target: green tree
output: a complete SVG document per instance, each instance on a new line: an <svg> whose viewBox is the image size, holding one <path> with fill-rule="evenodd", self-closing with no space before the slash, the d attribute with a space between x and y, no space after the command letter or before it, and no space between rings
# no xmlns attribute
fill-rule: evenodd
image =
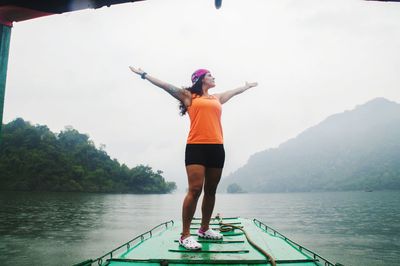
<svg viewBox="0 0 400 266"><path fill-rule="evenodd" d="M98 150L87 134L82 134L71 127L67 127L58 134L51 132L46 125L32 125L21 118L17 119L5 125L2 132L3 136L0 148L0 187L4 190L69 191L104 192L133 193L169 193L176 189L176 184L172 182L166 182L160 170L154 171L150 166L140 165L130 169L124 164L120 164L116 159L111 159L104 149L106 145L101 145Z"/></svg>

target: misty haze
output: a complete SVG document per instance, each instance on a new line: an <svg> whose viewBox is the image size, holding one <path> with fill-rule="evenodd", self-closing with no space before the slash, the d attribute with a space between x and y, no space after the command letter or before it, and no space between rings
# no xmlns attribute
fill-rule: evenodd
<svg viewBox="0 0 400 266"><path fill-rule="evenodd" d="M208 264L261 265L285 264L320 265L397 265L400 254L400 104L400 4L393 1L336 0L332 1L251 0L247 1L151 0L130 2L93 0L89 1L12 1L0 5L1 49L0 93L2 121L0 144L0 259L4 265L87 265L115 265L124 260L127 264L166 265ZM215 110L221 109L221 116L203 116L204 125L220 126L223 142L190 143L190 136L208 136L198 124L195 101ZM224 157L214 150L203 158L194 152L188 160L187 144L223 145ZM264 251L257 250L237 227L226 233L218 221L243 226ZM212 220L200 221L215 196L212 184L217 187ZM194 252L182 241L191 237L202 245L202 250ZM196 207L194 218L185 224L188 205ZM129 242L159 224L158 230ZM199 81L202 95L191 91ZM197 187L193 178L209 180ZM187 108L187 114L180 116L180 103ZM128 242L113 254L106 253ZM204 160L188 163L189 159ZM196 172L204 168L203 176Z"/></svg>

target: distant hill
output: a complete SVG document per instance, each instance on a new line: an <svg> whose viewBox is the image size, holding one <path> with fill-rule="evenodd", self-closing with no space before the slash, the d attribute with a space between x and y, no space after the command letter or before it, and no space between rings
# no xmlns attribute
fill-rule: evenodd
<svg viewBox="0 0 400 266"><path fill-rule="evenodd" d="M47 191L71 191L94 192L135 193L168 193L177 188L174 182L166 182L162 175L162 171L153 171L151 167L143 165L139 165L131 169L115 160L111 159L102 148L97 149L87 134L82 134L73 128L69 127L57 134L50 131L46 125L33 125L19 118L3 126L0 148L0 190Z"/></svg>
<svg viewBox="0 0 400 266"><path fill-rule="evenodd" d="M362 105L358 106L353 110L331 116L319 124L306 130L295 138L281 144L278 148L262 151L251 156L248 163L223 180L220 188L225 192L227 187L231 184L236 184L243 190L250 192L281 192L304 191L361 190L400 189L400 104L381 98L377 98Z"/></svg>

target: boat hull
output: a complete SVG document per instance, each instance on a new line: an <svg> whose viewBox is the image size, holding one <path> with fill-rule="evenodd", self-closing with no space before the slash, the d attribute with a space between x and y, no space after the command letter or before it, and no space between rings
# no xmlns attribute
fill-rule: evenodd
<svg viewBox="0 0 400 266"><path fill-rule="evenodd" d="M272 257L276 265L295 266L335 265L313 252L301 246L259 221L241 218L228 218L220 220L214 218L209 227L220 231L220 222L233 225L234 229L228 232L221 232L224 236L222 240L206 240L197 237L196 233L200 226L200 220L194 219L191 225L191 233L202 245L202 249L198 251L189 251L180 246L178 240L181 230L181 223L172 221L164 223L97 259L88 261L84 265L96 264L106 266L151 265L190 265L194 264L209 265L275 265L268 257Z"/></svg>

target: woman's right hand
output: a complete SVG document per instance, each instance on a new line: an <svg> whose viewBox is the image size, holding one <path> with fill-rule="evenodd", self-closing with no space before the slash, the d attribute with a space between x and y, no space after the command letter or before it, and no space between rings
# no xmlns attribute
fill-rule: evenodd
<svg viewBox="0 0 400 266"><path fill-rule="evenodd" d="M136 68L132 66L129 66L130 70L135 73L139 75L141 75L145 72L140 68Z"/></svg>
<svg viewBox="0 0 400 266"><path fill-rule="evenodd" d="M147 80L151 83L163 89L167 92L172 96L180 101L184 102L185 105L189 106L191 103L191 93L185 89L181 89L173 85L160 80L152 76L148 76L146 72L144 72L141 68L137 68L132 66L129 66L130 70L136 74Z"/></svg>

